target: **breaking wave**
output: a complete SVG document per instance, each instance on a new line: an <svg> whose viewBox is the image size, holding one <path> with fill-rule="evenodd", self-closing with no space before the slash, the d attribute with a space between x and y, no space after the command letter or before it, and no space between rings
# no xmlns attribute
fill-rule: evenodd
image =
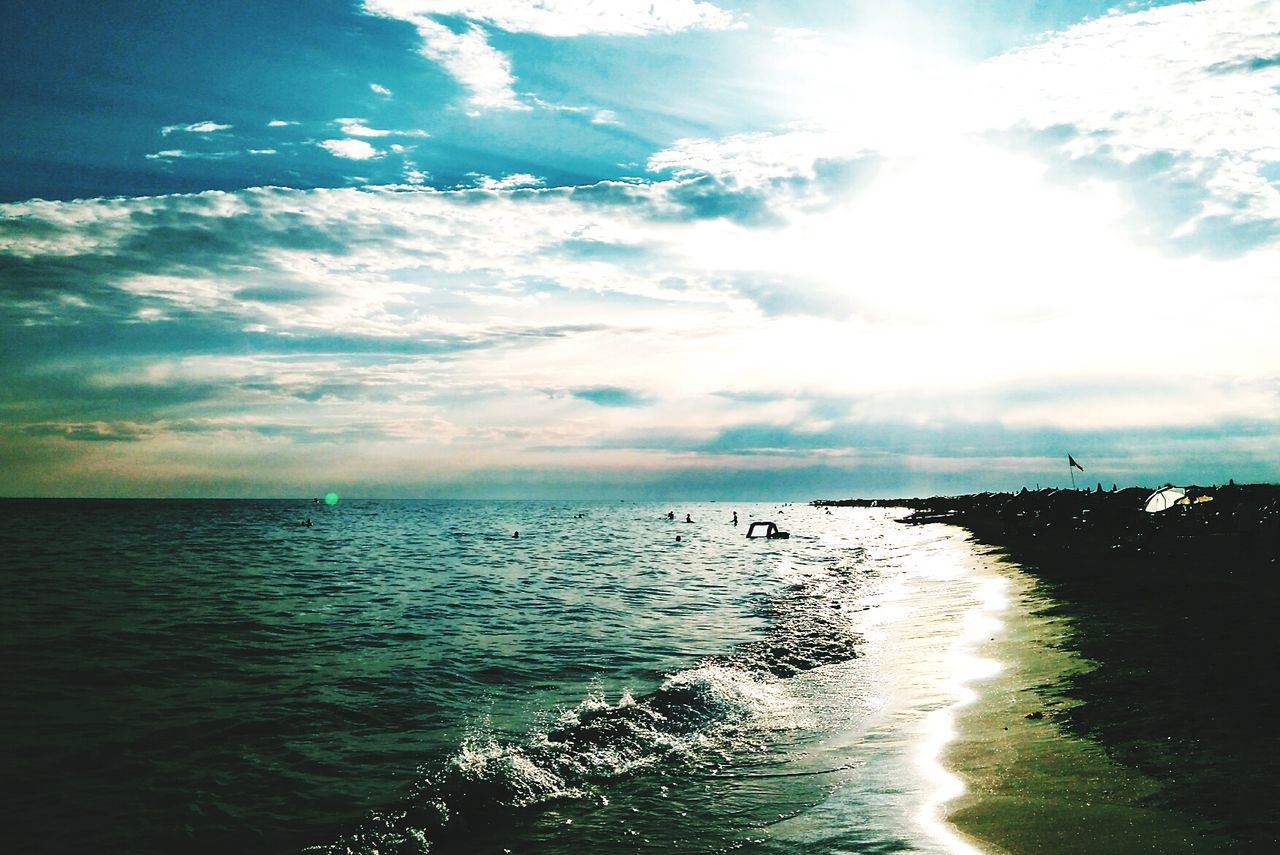
<svg viewBox="0 0 1280 855"><path fill-rule="evenodd" d="M312 853L422 853L430 851L430 841L463 833L469 826L491 816L494 808L523 808L555 800L587 797L595 784L699 758L712 750L732 750L753 734L799 726L798 705L779 678L726 665L707 664L669 676L656 691L638 699L626 692L613 705L600 695L592 695L575 706L557 713L547 729L538 728L515 740L501 740L486 728L471 728L455 752L436 768L424 768L407 801L397 810L373 814L358 831L334 843L306 850Z"/></svg>

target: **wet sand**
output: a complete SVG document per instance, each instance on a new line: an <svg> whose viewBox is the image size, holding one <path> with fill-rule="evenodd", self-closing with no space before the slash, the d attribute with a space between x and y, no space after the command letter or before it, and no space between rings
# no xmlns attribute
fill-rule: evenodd
<svg viewBox="0 0 1280 855"><path fill-rule="evenodd" d="M1071 734L1060 725L1063 714L1078 703L1060 692L1064 681L1093 667L1069 650L1070 623L1065 617L1045 612L1050 605L1034 578L1002 561L995 570L1008 580L1007 605L999 617L1003 625L990 640L979 645L974 654L1001 663L1001 672L974 685L978 698L956 712L956 735L942 761L964 781L967 792L947 805L947 819L978 848L996 855L1038 853L1201 853L1229 851L1229 842L1209 831L1207 824L1184 812L1152 805L1164 788L1163 782L1114 762L1097 743Z"/></svg>

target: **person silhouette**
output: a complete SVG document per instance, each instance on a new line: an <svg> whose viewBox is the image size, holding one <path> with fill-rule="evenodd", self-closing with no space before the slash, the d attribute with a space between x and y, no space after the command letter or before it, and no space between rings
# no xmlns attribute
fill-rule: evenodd
<svg viewBox="0 0 1280 855"><path fill-rule="evenodd" d="M737 526L739 522L737 513L733 511L732 524L735 526Z"/></svg>
<svg viewBox="0 0 1280 855"><path fill-rule="evenodd" d="M686 514L686 518L685 522L687 523L691 523L693 522L690 514Z"/></svg>

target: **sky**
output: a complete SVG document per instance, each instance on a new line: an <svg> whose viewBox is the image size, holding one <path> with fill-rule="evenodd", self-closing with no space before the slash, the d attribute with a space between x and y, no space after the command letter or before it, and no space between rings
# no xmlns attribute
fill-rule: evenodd
<svg viewBox="0 0 1280 855"><path fill-rule="evenodd" d="M1280 481L1280 0L1105 4L1083 0L736 2L729 0L317 0L311 3L3 2L0 113L0 496L292 496L757 500L929 495L1070 484L1069 453L1080 485Z"/></svg>

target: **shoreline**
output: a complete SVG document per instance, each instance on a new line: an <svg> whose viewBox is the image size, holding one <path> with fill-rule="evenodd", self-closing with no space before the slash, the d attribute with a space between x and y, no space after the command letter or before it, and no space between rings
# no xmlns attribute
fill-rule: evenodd
<svg viewBox="0 0 1280 855"><path fill-rule="evenodd" d="M1092 666L1067 648L1071 629L1068 619L1051 613L1053 606L1033 577L1007 561L987 559L991 571L1007 581L1005 609L997 615L1001 625L990 638L974 646L973 655L999 663L1000 671L969 683L977 697L953 711L954 733L939 761L964 783L964 792L942 806L944 819L968 842L988 855L1024 855L1030 853L1156 852L1177 855L1223 851L1224 841L1210 832L1204 822L1182 811L1150 805L1163 788L1158 780L1117 763L1097 744L1060 728L1059 718L1077 702L1057 690L1063 677L1088 672Z"/></svg>
<svg viewBox="0 0 1280 855"><path fill-rule="evenodd" d="M1280 851L1279 786L1272 771L1280 765L1280 742L1273 734L1280 707L1272 698L1280 631L1273 616L1280 603L1280 485L1233 485L1195 490L1211 499L1152 514L1143 510L1148 490L1045 490L900 500L847 500L814 505L906 507L905 524L951 524L967 531L978 549L1011 584L1004 631L975 647L974 655L999 660L1005 669L995 677L972 684L978 700L956 710L956 739L946 752L946 764L966 782L967 793L944 807L954 825L994 855L1002 853Z"/></svg>

